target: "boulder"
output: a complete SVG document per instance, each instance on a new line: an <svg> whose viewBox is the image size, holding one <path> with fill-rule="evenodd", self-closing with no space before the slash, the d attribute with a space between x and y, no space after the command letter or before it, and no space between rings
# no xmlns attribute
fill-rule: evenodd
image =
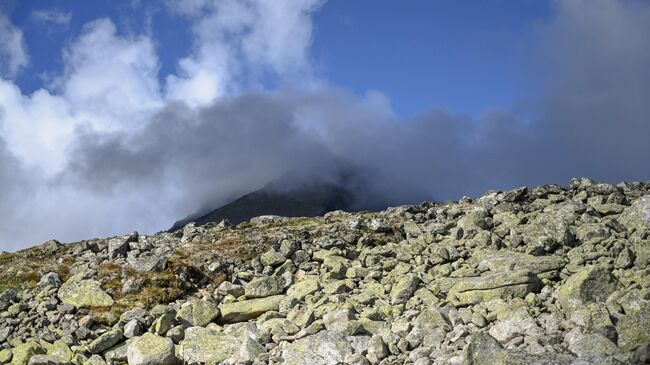
<svg viewBox="0 0 650 365"><path fill-rule="evenodd" d="M147 333L142 336L137 338L128 346L127 355L129 365L171 365L175 364L177 360L175 354L174 344L171 339L161 337L151 333Z"/></svg>
<svg viewBox="0 0 650 365"><path fill-rule="evenodd" d="M315 275L308 275L299 280L287 289L287 297L298 300L303 300L306 296L314 293L318 291L321 286L319 277Z"/></svg>
<svg viewBox="0 0 650 365"><path fill-rule="evenodd" d="M220 313L219 308L213 302L205 300L193 300L181 307L176 316L176 318L183 326L190 327L197 326L202 327L212 322L219 317Z"/></svg>
<svg viewBox="0 0 650 365"><path fill-rule="evenodd" d="M58 298L65 304L71 305L77 308L94 307L104 307L111 306L115 303L112 297L102 290L99 282L95 280L69 280L61 286L58 291Z"/></svg>
<svg viewBox="0 0 650 365"><path fill-rule="evenodd" d="M284 291L285 283L284 279L280 277L274 275L270 276L257 277L252 280L244 286L245 294L246 298L261 298L280 294Z"/></svg>
<svg viewBox="0 0 650 365"><path fill-rule="evenodd" d="M10 365L28 365L30 358L36 355L41 355L46 353L46 350L38 343L34 341L30 341L15 347L12 351L13 356Z"/></svg>
<svg viewBox="0 0 650 365"><path fill-rule="evenodd" d="M353 343L354 337L328 331L322 331L316 334L302 338L291 343L286 343L282 351L282 357L285 365L301 365L305 364L316 365L335 365L343 363L346 357L354 353ZM362 340L368 342L366 336Z"/></svg>
<svg viewBox="0 0 650 365"><path fill-rule="evenodd" d="M91 342L86 348L89 353L93 354L97 354L102 352L114 346L122 340L123 336L121 332L117 330L112 330L103 334Z"/></svg>
<svg viewBox="0 0 650 365"><path fill-rule="evenodd" d="M391 298L391 304L395 305L400 304L406 303L411 297L417 288L420 282L419 278L413 274L409 274L399 278L393 286L390 294Z"/></svg>
<svg viewBox="0 0 650 365"><path fill-rule="evenodd" d="M463 278L450 288L447 298L451 303L457 306L462 306L476 304L494 299L505 299L517 297L521 298L525 297L528 293L539 291L543 286L538 277L526 270L518 270L477 277Z"/></svg>
<svg viewBox="0 0 650 365"><path fill-rule="evenodd" d="M191 327L186 330L185 334L185 338L180 345L180 357L186 364L195 364L216 365L235 355L241 347L241 343L233 336L221 333L215 333L203 327Z"/></svg>
<svg viewBox="0 0 650 365"><path fill-rule="evenodd" d="M599 266L592 266L583 269L569 277L563 285L559 287L555 295L559 305L564 311L569 313L575 310L583 307L591 303L595 303L604 302L610 294L611 294L617 289L617 281L607 268Z"/></svg>
<svg viewBox="0 0 650 365"><path fill-rule="evenodd" d="M650 343L650 306L646 305L641 310L627 314L620 319L616 327L618 335L618 346L625 350L633 350L646 343Z"/></svg>
<svg viewBox="0 0 650 365"><path fill-rule="evenodd" d="M626 207L619 217L619 222L623 224L627 229L629 231L646 231L650 230L650 195L645 195L636 200L628 207Z"/></svg>
<svg viewBox="0 0 650 365"><path fill-rule="evenodd" d="M278 310L281 301L287 297L284 295L277 295L268 297L221 304L220 308L221 314L221 323L233 323L246 321L250 319L256 318L269 311Z"/></svg>

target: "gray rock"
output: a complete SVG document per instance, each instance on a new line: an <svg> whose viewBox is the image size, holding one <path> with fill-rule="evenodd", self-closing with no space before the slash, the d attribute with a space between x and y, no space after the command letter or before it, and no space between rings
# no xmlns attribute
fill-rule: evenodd
<svg viewBox="0 0 650 365"><path fill-rule="evenodd" d="M183 325L187 327L198 326L205 326L218 318L220 314L219 309L216 304L206 300L193 300L181 307L176 316L176 319Z"/></svg>
<svg viewBox="0 0 650 365"><path fill-rule="evenodd" d="M398 279L398 280L394 285L391 291L391 303L393 305L406 303L411 297L415 291L420 282L419 278L413 274L409 274Z"/></svg>
<svg viewBox="0 0 650 365"><path fill-rule="evenodd" d="M214 333L207 329L200 327L191 327L186 330L185 334L185 338L180 345L180 356L183 361L189 364L218 364L234 356L239 350L242 343L232 336L221 333Z"/></svg>
<svg viewBox="0 0 650 365"><path fill-rule="evenodd" d="M58 288L62 285L61 281L57 273L51 272L42 276L39 282L38 286L41 287L48 287Z"/></svg>
<svg viewBox="0 0 650 365"><path fill-rule="evenodd" d="M97 354L102 352L114 346L122 340L123 336L121 332L116 330L112 330L103 334L96 339L91 342L87 347L87 351L92 354Z"/></svg>
<svg viewBox="0 0 650 365"><path fill-rule="evenodd" d="M174 344L171 339L160 337L154 334L147 333L142 336L137 338L128 346L127 355L129 365L171 365L176 364L177 360L175 355Z"/></svg>
<svg viewBox="0 0 650 365"><path fill-rule="evenodd" d="M604 302L610 294L611 294L617 289L617 280L606 268L598 266L592 266L581 270L570 277L566 281L557 291L555 295L559 305L565 312L572 312L572 311L592 303Z"/></svg>
<svg viewBox="0 0 650 365"><path fill-rule="evenodd" d="M339 334L327 331L323 331L314 335L308 336L290 343L286 344L282 351L282 357L285 365L300 365L304 364L319 365L336 365L344 362L347 357L355 352L349 337Z"/></svg>

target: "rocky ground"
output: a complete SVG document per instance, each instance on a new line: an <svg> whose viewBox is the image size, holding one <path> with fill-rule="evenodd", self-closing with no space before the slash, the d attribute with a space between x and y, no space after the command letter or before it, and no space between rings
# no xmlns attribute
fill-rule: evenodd
<svg viewBox="0 0 650 365"><path fill-rule="evenodd" d="M330 213L321 218L260 217L233 227L225 222L199 227L188 225L182 231L144 236L139 234L60 245L56 240L21 252L0 255L0 364L283 364L650 364L650 183L599 184L580 178L566 187L551 185L489 193L474 200L391 208L381 212Z"/></svg>

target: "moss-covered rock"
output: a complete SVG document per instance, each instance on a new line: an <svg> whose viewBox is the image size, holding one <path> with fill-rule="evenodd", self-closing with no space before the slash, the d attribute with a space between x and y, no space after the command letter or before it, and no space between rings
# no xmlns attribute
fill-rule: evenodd
<svg viewBox="0 0 650 365"><path fill-rule="evenodd" d="M10 362L12 358L13 355L11 350L9 349L2 349L4 350L0 350L0 364L6 364Z"/></svg>
<svg viewBox="0 0 650 365"><path fill-rule="evenodd" d="M308 295L312 294L316 292L320 289L320 280L318 276L314 275L307 275L300 280L293 284L287 291L287 297L298 300L302 300Z"/></svg>

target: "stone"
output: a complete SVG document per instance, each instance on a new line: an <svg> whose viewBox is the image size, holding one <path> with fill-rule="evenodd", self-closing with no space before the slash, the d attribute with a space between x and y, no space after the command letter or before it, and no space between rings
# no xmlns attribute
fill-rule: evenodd
<svg viewBox="0 0 650 365"><path fill-rule="evenodd" d="M650 230L650 195L645 195L636 200L628 207L626 207L617 220L624 225L629 232L642 230L646 231Z"/></svg>
<svg viewBox="0 0 650 365"><path fill-rule="evenodd" d="M77 308L98 307L106 307L111 306L115 303L112 297L102 290L99 282L95 280L69 280L61 286L58 291L58 298L65 304L72 305Z"/></svg>
<svg viewBox="0 0 650 365"><path fill-rule="evenodd" d="M87 347L87 351L92 354L97 354L102 352L114 346L118 343L123 339L122 333L116 330L112 330L103 334L91 342Z"/></svg>
<svg viewBox="0 0 650 365"><path fill-rule="evenodd" d="M354 319L354 315L351 309L342 309L328 313L323 316L323 322L327 330L335 332L344 330L349 322Z"/></svg>
<svg viewBox="0 0 650 365"><path fill-rule="evenodd" d="M610 294L612 294L617 288L617 280L607 269L599 266L592 266L583 269L569 277L563 285L559 287L555 295L559 306L566 312L570 312L592 303L604 302Z"/></svg>
<svg viewBox="0 0 650 365"><path fill-rule="evenodd" d="M316 292L321 288L320 281L319 277L315 275L307 275L287 289L287 297L301 301L307 296Z"/></svg>
<svg viewBox="0 0 650 365"><path fill-rule="evenodd" d="M540 291L543 285L538 277L526 270L515 270L517 271L506 272L478 277L464 278L458 281L448 292L447 299L453 304L457 306L462 306L486 302L493 299L524 298L528 293Z"/></svg>
<svg viewBox="0 0 650 365"><path fill-rule="evenodd" d="M16 300L18 294L16 290L12 288L9 288L0 293L0 311L6 310L11 304L12 302Z"/></svg>
<svg viewBox="0 0 650 365"><path fill-rule="evenodd" d="M221 312L221 323L232 323L241 322L256 318L269 311L277 311L282 300L287 297L284 295L277 295L263 298L253 299L230 303L221 304L220 308Z"/></svg>
<svg viewBox="0 0 650 365"><path fill-rule="evenodd" d="M544 332L544 330L537 326L535 320L524 307L519 309L507 312L505 318L499 320L489 329L488 333L500 342L505 344L516 337L525 335L542 336Z"/></svg>
<svg viewBox="0 0 650 365"><path fill-rule="evenodd" d="M127 355L129 365L172 365L176 363L174 344L172 340L168 338L161 337L151 333L147 333L142 336L137 338L128 346Z"/></svg>
<svg viewBox="0 0 650 365"><path fill-rule="evenodd" d="M202 327L212 322L218 318L220 314L219 308L213 302L206 300L193 300L182 306L176 315L176 319L184 326L189 327L197 326Z"/></svg>
<svg viewBox="0 0 650 365"><path fill-rule="evenodd" d="M171 312L167 312L161 315L154 321L153 328L155 333L159 335L165 335L170 329L174 327L176 313L172 311Z"/></svg>
<svg viewBox="0 0 650 365"><path fill-rule="evenodd" d="M143 331L141 323L136 319L134 319L125 324L124 329L124 336L127 338L131 338L136 337L142 335Z"/></svg>
<svg viewBox="0 0 650 365"><path fill-rule="evenodd" d="M343 363L347 356L351 355L355 352L349 337L340 334L327 331L323 331L316 334L308 336L285 345L282 351L283 364L288 365L301 365L305 364L316 365L335 365Z"/></svg>
<svg viewBox="0 0 650 365"><path fill-rule="evenodd" d="M62 284L60 279L57 273L51 272L42 276L40 280L38 286L44 288L44 287L48 287L59 288Z"/></svg>
<svg viewBox="0 0 650 365"><path fill-rule="evenodd" d="M286 257L283 253L274 251L269 251L265 253L260 257L260 259L261 263L265 266L269 266L273 267L278 266L285 262L286 261Z"/></svg>
<svg viewBox="0 0 650 365"><path fill-rule="evenodd" d="M368 343L368 348L366 357L371 364L378 364L382 360L388 356L389 354L388 348L384 342L381 336L377 335L373 335Z"/></svg>
<svg viewBox="0 0 650 365"><path fill-rule="evenodd" d="M199 327L191 327L186 330L185 334L185 338L180 345L180 356L181 360L189 364L197 364L216 365L235 355L241 347L241 343L234 337L223 333L215 333L205 328Z"/></svg>
<svg viewBox="0 0 650 365"><path fill-rule="evenodd" d="M57 358L47 355L35 355L30 358L30 359L28 363L30 365L68 365L70 361L63 361Z"/></svg>
<svg viewBox="0 0 650 365"><path fill-rule="evenodd" d="M239 349L238 353L236 355L235 360L244 363L251 363L261 354L266 352L265 347L257 341L247 336L242 342Z"/></svg>
<svg viewBox="0 0 650 365"><path fill-rule="evenodd" d="M234 297L238 297L242 295L244 295L245 292L243 286L231 283L232 282L224 281L219 286L217 290L218 293L225 296L226 295L231 295Z"/></svg>
<svg viewBox="0 0 650 365"><path fill-rule="evenodd" d="M250 299L255 298L261 298L281 294L284 290L285 281L281 277L275 276L264 276L255 278L244 286L245 292L245 296Z"/></svg>
<svg viewBox="0 0 650 365"><path fill-rule="evenodd" d="M595 363L602 363L605 359L618 353L619 351L616 344L601 334L584 332L581 328L577 327L565 335L565 340L568 345L568 349L575 354L581 359L592 361Z"/></svg>
<svg viewBox="0 0 650 365"><path fill-rule="evenodd" d="M84 360L83 365L107 365L107 364L101 356L97 355L93 355L85 361Z"/></svg>
<svg viewBox="0 0 650 365"><path fill-rule="evenodd" d="M122 237L114 238L109 240L108 245L108 252L109 258L114 259L120 257L125 257L129 249L129 240Z"/></svg>
<svg viewBox="0 0 650 365"><path fill-rule="evenodd" d="M74 354L73 353L67 344L60 340L54 342L47 350L47 355L64 363L69 363L72 359Z"/></svg>
<svg viewBox="0 0 650 365"><path fill-rule="evenodd" d="M46 350L38 343L33 341L29 341L14 348L12 351L13 356L10 365L28 365L30 358L35 355L42 355L46 353Z"/></svg>
<svg viewBox="0 0 650 365"><path fill-rule="evenodd" d="M419 278L413 274L408 274L398 279L397 281L393 286L390 294L391 298L391 304L394 305L406 303L411 297L417 288L420 282Z"/></svg>
<svg viewBox="0 0 650 365"><path fill-rule="evenodd" d="M628 248L624 248L618 255L614 265L617 268L627 269L633 266L635 260L635 256L633 251Z"/></svg>
<svg viewBox="0 0 650 365"><path fill-rule="evenodd" d="M650 306L646 305L641 310L631 313L629 313L622 317L617 324L616 328L618 335L618 346L626 351L633 350L646 343L650 342Z"/></svg>
<svg viewBox="0 0 650 365"><path fill-rule="evenodd" d="M2 349L4 350L0 350L0 364L5 364L9 363L12 359L12 357L13 355L11 350L9 349Z"/></svg>

